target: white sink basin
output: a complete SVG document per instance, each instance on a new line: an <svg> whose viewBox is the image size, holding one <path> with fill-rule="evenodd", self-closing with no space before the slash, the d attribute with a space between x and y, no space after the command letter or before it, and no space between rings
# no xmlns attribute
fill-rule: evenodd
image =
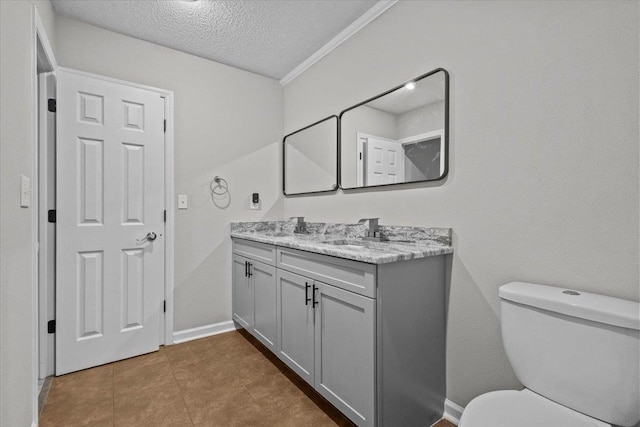
<svg viewBox="0 0 640 427"><path fill-rule="evenodd" d="M364 244L360 242L349 240L333 240L324 242L323 243L347 249L358 250L362 249L364 246Z"/></svg>

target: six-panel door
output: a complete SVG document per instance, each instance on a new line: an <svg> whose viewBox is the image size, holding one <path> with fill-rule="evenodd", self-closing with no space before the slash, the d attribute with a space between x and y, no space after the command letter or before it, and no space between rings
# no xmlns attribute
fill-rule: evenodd
<svg viewBox="0 0 640 427"><path fill-rule="evenodd" d="M316 309L315 332L315 389L324 397L359 426L373 426L375 414L375 313L376 305L375 300L316 281L314 286L318 289L315 298L318 302Z"/></svg>
<svg viewBox="0 0 640 427"><path fill-rule="evenodd" d="M246 329L250 331L253 326L254 300L254 294L252 284L248 276L248 259L233 253L232 259L233 269L232 267L233 319Z"/></svg>
<svg viewBox="0 0 640 427"><path fill-rule="evenodd" d="M313 280L277 268L277 356L286 364L310 384L314 385L314 310L311 297Z"/></svg>
<svg viewBox="0 0 640 427"><path fill-rule="evenodd" d="M250 281L253 281L252 286L254 290L254 320L253 335L263 343L268 348L274 353L276 349L276 268L272 266L259 262L249 260L249 267Z"/></svg>
<svg viewBox="0 0 640 427"><path fill-rule="evenodd" d="M158 350L164 291L164 111L164 103L159 93L60 69L57 76L56 199L57 216L56 227L56 374L63 374Z"/></svg>

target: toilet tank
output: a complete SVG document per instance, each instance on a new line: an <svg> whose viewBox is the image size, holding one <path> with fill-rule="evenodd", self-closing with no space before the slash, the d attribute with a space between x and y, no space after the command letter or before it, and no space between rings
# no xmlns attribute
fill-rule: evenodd
<svg viewBox="0 0 640 427"><path fill-rule="evenodd" d="M501 312L502 337L506 353L518 379L527 388L555 402L605 422L622 426L632 426L640 420L640 303L549 286L518 282L502 285L499 291Z"/></svg>

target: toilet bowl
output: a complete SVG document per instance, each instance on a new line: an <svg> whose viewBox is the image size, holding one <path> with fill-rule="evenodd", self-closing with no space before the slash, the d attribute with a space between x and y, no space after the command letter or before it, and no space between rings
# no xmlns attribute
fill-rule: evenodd
<svg viewBox="0 0 640 427"><path fill-rule="evenodd" d="M634 426L640 419L640 303L548 286L514 282L500 287L501 329L505 350L518 379L526 388L521 391L508 390L486 393L472 400L463 411L458 427L587 427Z"/></svg>

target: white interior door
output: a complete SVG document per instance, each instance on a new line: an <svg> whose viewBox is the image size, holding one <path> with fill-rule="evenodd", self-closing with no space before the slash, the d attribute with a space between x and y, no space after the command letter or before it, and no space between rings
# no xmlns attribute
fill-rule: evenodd
<svg viewBox="0 0 640 427"><path fill-rule="evenodd" d="M157 350L164 289L164 103L158 93L61 70L58 74L57 107L57 217L56 362L56 375L63 374ZM156 238L142 241L149 233L155 233Z"/></svg>
<svg viewBox="0 0 640 427"><path fill-rule="evenodd" d="M404 152L401 143L368 136L366 144L366 185L379 185L396 183L405 181L404 172Z"/></svg>

